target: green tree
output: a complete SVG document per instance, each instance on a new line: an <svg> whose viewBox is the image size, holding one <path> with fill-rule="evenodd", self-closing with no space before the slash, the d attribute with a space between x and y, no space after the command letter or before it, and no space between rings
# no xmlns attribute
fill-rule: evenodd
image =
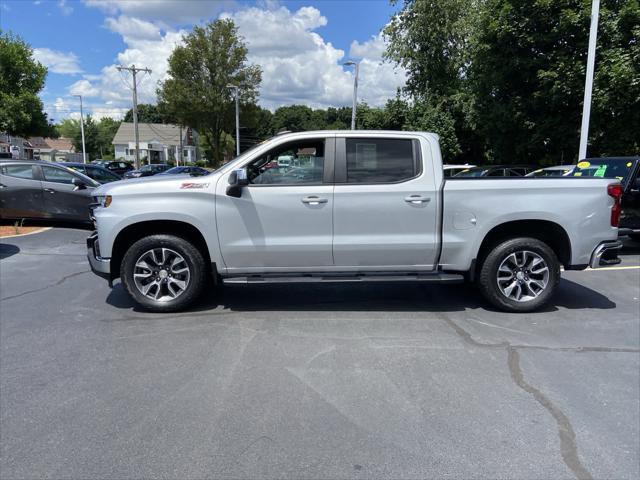
<svg viewBox="0 0 640 480"><path fill-rule="evenodd" d="M0 29L0 132L6 132L11 135L23 137L38 136L50 137L56 135L55 129L49 124L46 113L43 112L43 104L37 94L43 89L47 72L46 68L34 59L31 47L18 37L14 36L10 33L3 33Z"/></svg>
<svg viewBox="0 0 640 480"><path fill-rule="evenodd" d="M80 125L79 120L69 119L64 119L59 123L55 126L57 133L60 137L68 138L70 139L74 138L75 134L80 131Z"/></svg>
<svg viewBox="0 0 640 480"><path fill-rule="evenodd" d="M85 149L87 160L87 162L100 157L100 134L98 126L90 115L87 115L84 125L85 145ZM77 123L78 127L71 138L76 151L77 152L82 152L83 146L81 132L78 121Z"/></svg>
<svg viewBox="0 0 640 480"><path fill-rule="evenodd" d="M166 106L168 112L179 123L193 127L207 140L211 153L211 162L217 166L221 160L223 152L223 132L233 131L233 93L229 85L239 85L242 101L246 104L255 103L261 78L261 71L259 66L247 64L247 48L238 34L237 28L231 19L219 19L202 26L196 26L191 33L184 37L184 44L176 47L168 60L168 78L158 88L159 101Z"/></svg>
<svg viewBox="0 0 640 480"><path fill-rule="evenodd" d="M114 147L112 143L114 137L121 123L121 122L108 117L104 117L97 123L98 135L98 145L100 157L107 159L113 159L115 154Z"/></svg>
<svg viewBox="0 0 640 480"><path fill-rule="evenodd" d="M591 0L540 0L533 2L510 0L488 0L482 13L471 77L474 82L478 123L492 153L500 161L542 161L546 163L570 163L576 160L581 120L591 4ZM637 154L640 149L640 14L639 0L603 0L601 7L591 121L589 154L594 155L605 154L614 155Z"/></svg>
<svg viewBox="0 0 640 480"><path fill-rule="evenodd" d="M142 123L174 123L174 120L163 105L143 104L138 104L138 121ZM123 121L129 123L133 122L133 109L129 109L125 115Z"/></svg>

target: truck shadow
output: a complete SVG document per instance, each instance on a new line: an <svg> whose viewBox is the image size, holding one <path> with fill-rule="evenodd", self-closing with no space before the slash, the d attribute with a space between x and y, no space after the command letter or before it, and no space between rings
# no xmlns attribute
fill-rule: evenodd
<svg viewBox="0 0 640 480"><path fill-rule="evenodd" d="M0 260L3 259L10 257L20 252L20 248L18 246L11 244L4 243L0 243Z"/></svg>
<svg viewBox="0 0 640 480"><path fill-rule="evenodd" d="M204 295L202 300L191 308L189 312L205 312L220 308L227 310L241 312L278 311L300 311L355 312L366 311L413 312L455 312L478 309L500 312L489 306L473 285L428 285L416 283L370 283L366 284L307 284L228 286L216 289L212 295ZM617 305L600 293L570 280L562 279L556 295L548 306L539 312L555 312L560 307L570 309L612 309ZM130 298L121 284L116 284L107 298L107 303L118 308L144 312Z"/></svg>

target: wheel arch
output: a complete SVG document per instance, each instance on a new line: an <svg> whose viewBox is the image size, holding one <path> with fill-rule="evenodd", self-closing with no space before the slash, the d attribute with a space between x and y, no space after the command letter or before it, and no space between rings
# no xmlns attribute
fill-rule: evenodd
<svg viewBox="0 0 640 480"><path fill-rule="evenodd" d="M473 273L475 277L484 260L493 247L509 239L520 237L529 237L537 239L547 244L554 252L562 265L566 268L570 266L571 262L571 243L569 235L561 225L549 220L515 220L500 224L492 228L485 236L477 252L475 262L475 267Z"/></svg>
<svg viewBox="0 0 640 480"><path fill-rule="evenodd" d="M214 273L215 267L212 262L207 243L203 234L198 228L187 222L175 220L151 220L138 222L128 225L119 232L115 238L112 249L112 253L110 263L112 279L120 277L120 265L128 247L140 239L151 235L162 234L173 235L184 239L190 242L200 251L208 265L211 266L211 273Z"/></svg>

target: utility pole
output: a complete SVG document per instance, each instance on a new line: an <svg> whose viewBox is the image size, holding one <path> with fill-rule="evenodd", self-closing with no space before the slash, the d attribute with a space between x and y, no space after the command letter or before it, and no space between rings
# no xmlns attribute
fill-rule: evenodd
<svg viewBox="0 0 640 480"><path fill-rule="evenodd" d="M86 156L85 142L84 127L83 107L82 100L82 95L73 95L80 99L80 110L81 116L80 120L81 132L82 145L83 163L85 164L87 163Z"/></svg>
<svg viewBox="0 0 640 480"><path fill-rule="evenodd" d="M134 123L135 143L135 168L138 169L140 168L139 139L138 124L137 111L137 89L136 74L139 72L145 72L151 74L151 70L147 68L136 68L135 64L130 67L117 66L118 71L122 71L124 70L132 72L133 82L133 119Z"/></svg>
<svg viewBox="0 0 640 480"><path fill-rule="evenodd" d="M179 157L179 161L178 166L181 162L184 166L183 151L183 139L182 128L182 124L180 124L179 127L179 146L180 150Z"/></svg>
<svg viewBox="0 0 640 480"><path fill-rule="evenodd" d="M591 23L590 28L587 66L583 106L583 110L578 161L585 159L587 156L587 149L589 128L591 104L593 84L597 38L597 32L598 28L600 0L592 0Z"/></svg>
<svg viewBox="0 0 640 480"><path fill-rule="evenodd" d="M354 79L352 109L351 130L355 130L356 120L357 98L358 79L359 71L359 62L350 60L344 63L345 66L350 65L355 66Z"/></svg>
<svg viewBox="0 0 640 480"><path fill-rule="evenodd" d="M235 85L227 85L228 88L234 89L235 105L235 115L236 137L236 153L238 157L240 154L240 145L239 122L239 87Z"/></svg>

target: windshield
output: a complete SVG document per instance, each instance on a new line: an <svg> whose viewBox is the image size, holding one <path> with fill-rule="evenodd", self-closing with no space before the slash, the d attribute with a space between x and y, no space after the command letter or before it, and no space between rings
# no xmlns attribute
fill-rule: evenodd
<svg viewBox="0 0 640 480"><path fill-rule="evenodd" d="M589 177L616 178L626 185L633 170L635 163L639 160L628 158L595 158L585 160L578 163L570 175L574 177Z"/></svg>

